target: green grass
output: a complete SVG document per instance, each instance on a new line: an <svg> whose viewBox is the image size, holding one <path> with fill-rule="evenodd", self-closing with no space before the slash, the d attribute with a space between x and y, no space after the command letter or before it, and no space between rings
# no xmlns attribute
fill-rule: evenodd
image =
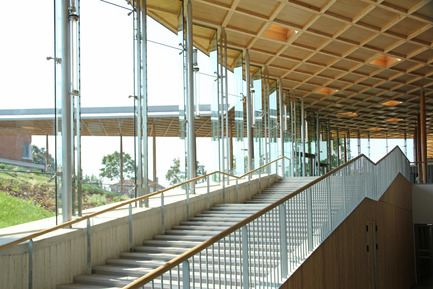
<svg viewBox="0 0 433 289"><path fill-rule="evenodd" d="M23 200L19 198L10 196L0 191L0 228L8 227L45 218L50 217L56 215L38 206L33 205L30 201Z"/></svg>

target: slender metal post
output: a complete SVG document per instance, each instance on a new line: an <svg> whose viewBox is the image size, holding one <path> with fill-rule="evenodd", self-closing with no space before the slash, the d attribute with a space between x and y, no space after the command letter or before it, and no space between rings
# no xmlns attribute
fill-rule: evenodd
<svg viewBox="0 0 433 289"><path fill-rule="evenodd" d="M348 215L347 214L346 197L346 186L345 182L347 166L341 170L342 174L342 190L343 208L344 216Z"/></svg>
<svg viewBox="0 0 433 289"><path fill-rule="evenodd" d="M247 128L246 126L247 131L248 153L248 169L249 171L254 169L253 158L254 158L253 141L252 127L253 119L253 112L251 94L251 83L250 60L249 51L247 48L245 56L246 81L247 91L246 105L247 113Z"/></svg>
<svg viewBox="0 0 433 289"><path fill-rule="evenodd" d="M142 69L141 77L142 91L141 96L142 104L142 115L143 147L143 176L144 194L149 194L148 179L148 115L148 98L147 75L147 0L141 0L143 4L141 11L141 33L142 37L141 46L142 47L141 52L142 53L141 60L141 71ZM149 206L149 200L147 197L144 201L145 208Z"/></svg>
<svg viewBox="0 0 433 289"><path fill-rule="evenodd" d="M328 226L328 232L330 233L332 230L332 209L331 190L331 186L330 177L329 177L327 178L326 179L326 185L327 203L327 208Z"/></svg>
<svg viewBox="0 0 433 289"><path fill-rule="evenodd" d="M62 218L63 222L71 221L72 213L72 158L73 154L72 141L72 124L71 101L71 52L70 33L69 10L69 1L61 0L56 0L56 22L58 25L56 28L57 33L56 54L59 58L57 65L60 65L60 73L57 79L59 85L61 109L61 143L62 147L61 154L61 160L62 180L58 182L62 189Z"/></svg>
<svg viewBox="0 0 433 289"><path fill-rule="evenodd" d="M358 140L357 138L358 144L358 155L361 155L361 139L360 132L358 129L358 135L357 133Z"/></svg>
<svg viewBox="0 0 433 289"><path fill-rule="evenodd" d="M187 139L187 175L188 179L192 179L196 177L196 161L195 140L194 121L195 123L194 114L194 79L193 75L194 71L193 62L193 31L192 16L192 1L188 0L186 12L187 16L186 22L187 26L186 48L187 70ZM191 182L189 188L192 194L196 193L195 192L195 183Z"/></svg>
<svg viewBox="0 0 433 289"><path fill-rule="evenodd" d="M281 253L280 252L281 274L282 278L287 278L288 274L288 250L287 233L286 212L286 208L285 204L281 204L279 207L279 238Z"/></svg>
<svg viewBox="0 0 433 289"><path fill-rule="evenodd" d="M239 203L239 193L238 182L238 178L236 178L236 203Z"/></svg>
<svg viewBox="0 0 433 289"><path fill-rule="evenodd" d="M241 230L242 230L241 239L242 237L242 280L243 288L249 288L249 265L248 250L249 252L248 245L248 234L247 227L243 226Z"/></svg>
<svg viewBox="0 0 433 289"><path fill-rule="evenodd" d="M387 155L389 151L388 140L388 134L386 131L385 135L386 145L386 153Z"/></svg>
<svg viewBox="0 0 433 289"><path fill-rule="evenodd" d="M34 244L32 239L30 239L29 242L29 267L28 284L28 288L31 289L33 288L33 268L34 250Z"/></svg>
<svg viewBox="0 0 433 289"><path fill-rule="evenodd" d="M252 195L251 197L251 174L248 174L248 184L249 188L248 195L248 199L251 199Z"/></svg>
<svg viewBox="0 0 433 289"><path fill-rule="evenodd" d="M161 231L163 235L165 232L165 206L164 193L161 193Z"/></svg>
<svg viewBox="0 0 433 289"><path fill-rule="evenodd" d="M347 143L348 151L347 149L348 156L347 160L348 162L351 158L351 147L350 143L351 139L350 135L350 131L348 128L347 133Z"/></svg>
<svg viewBox="0 0 433 289"><path fill-rule="evenodd" d="M426 184L427 182L427 137L426 116L426 105L424 89L422 87L421 91L420 108L420 139L419 137L421 144L421 156L422 176L422 183ZM421 180L420 178L420 182L421 184Z"/></svg>
<svg viewBox="0 0 433 289"><path fill-rule="evenodd" d="M156 125L155 120L152 125L153 139L153 178L154 183L153 184L153 192L156 192L157 190L157 185L158 181L157 176L157 171L156 164L157 166L156 158L157 154L156 147Z"/></svg>
<svg viewBox="0 0 433 289"><path fill-rule="evenodd" d="M341 159L341 150L340 145L339 130L337 126L336 130L337 138L337 167L341 166L340 165Z"/></svg>
<svg viewBox="0 0 433 289"><path fill-rule="evenodd" d="M302 166L301 167L302 171L302 175L304 178L306 174L305 165L305 125L304 104L304 100L305 99L301 98L301 135L302 153L302 159L301 157L302 162Z"/></svg>
<svg viewBox="0 0 433 289"><path fill-rule="evenodd" d="M368 130L367 134L368 132L368 158L371 158L371 148L370 137L370 133Z"/></svg>
<svg viewBox="0 0 433 289"><path fill-rule="evenodd" d="M331 148L332 150L331 141L332 135L331 131L330 122L331 121L327 120L327 162L328 172L332 169L331 166Z"/></svg>
<svg viewBox="0 0 433 289"><path fill-rule="evenodd" d="M311 252L313 249L313 230L312 211L312 189L310 188L308 188L306 192L307 196L307 224L308 244L308 250Z"/></svg>
<svg viewBox="0 0 433 289"><path fill-rule="evenodd" d="M320 137L320 126L319 113L317 113L316 116L316 129L317 133L316 142L316 150L317 157L316 155L317 163L317 169L316 167L317 172L317 176L321 175L320 174Z"/></svg>
<svg viewBox="0 0 433 289"><path fill-rule="evenodd" d="M183 285L182 289L189 289L190 287L190 274L189 261L187 260L182 263L182 269Z"/></svg>
<svg viewBox="0 0 433 289"><path fill-rule="evenodd" d="M135 63L136 71L136 75L137 109L137 116L136 120L137 122L136 126L137 132L137 157L138 161L136 174L137 182L137 196L139 197L143 195L143 157L142 153L143 145L143 139L142 134L143 130L142 115L142 88L141 90L142 71L141 67L142 63L141 59L142 57L141 48L142 35L141 28L142 30L141 21L141 1L137 1L135 15L136 13L136 33L136 58ZM140 201L138 206L143 207L143 201Z"/></svg>
<svg viewBox="0 0 433 289"><path fill-rule="evenodd" d="M261 170L257 171L259 172L259 186L258 191L260 195L261 193Z"/></svg>
<svg viewBox="0 0 433 289"><path fill-rule="evenodd" d="M207 208L209 209L211 205L210 202L210 178L209 176L206 178L207 182Z"/></svg>
<svg viewBox="0 0 433 289"><path fill-rule="evenodd" d="M91 265L92 261L91 260L91 230L90 219L87 219L87 231L86 229L87 235L87 274L91 274L92 270Z"/></svg>
<svg viewBox="0 0 433 289"><path fill-rule="evenodd" d="M232 166L230 161L231 159L232 153L230 145L229 136L229 116L228 112L229 108L228 87L228 59L227 55L228 51L227 44L227 36L224 26L221 30L221 35L223 47L224 72L224 76L225 88L224 92L225 96L225 103L226 107L225 109L227 114L225 119L226 123L226 142L227 150L226 148L227 156L227 170L230 170L231 166ZM227 182L229 182L229 178L227 176Z"/></svg>
<svg viewBox="0 0 433 289"><path fill-rule="evenodd" d="M280 144L281 156L283 157L285 156L284 145L284 137L285 131L284 129L286 124L285 121L284 109L285 103L284 95L282 88L282 80L280 77L279 84L279 95L280 125ZM281 163L282 167L282 177L285 178L285 159L283 158Z"/></svg>
<svg viewBox="0 0 433 289"><path fill-rule="evenodd" d="M130 253L133 249L133 229L132 212L132 204L129 204L129 208L128 209L129 213L128 217L129 223L129 243Z"/></svg>
<svg viewBox="0 0 433 289"><path fill-rule="evenodd" d="M222 191L223 193L223 202L225 205L226 201L226 189L225 178L224 180L225 175L223 175L223 179L222 183L223 187Z"/></svg>

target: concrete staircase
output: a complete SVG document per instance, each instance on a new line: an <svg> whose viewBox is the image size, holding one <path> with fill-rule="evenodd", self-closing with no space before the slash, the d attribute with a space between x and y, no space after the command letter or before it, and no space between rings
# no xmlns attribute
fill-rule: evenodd
<svg viewBox="0 0 433 289"><path fill-rule="evenodd" d="M135 246L132 252L124 252L116 259L107 259L105 265L95 266L92 270L92 274L76 276L73 284L58 285L56 289L89 288L120 288L130 283L140 277L163 265L174 258L205 241L300 188L314 180L315 176L305 178L291 178L281 181L266 189L249 201L243 204L220 204L195 216L190 221L183 221L178 225L174 226L163 235L156 235L150 240L146 240L139 246ZM190 264L192 275L191 281L198 286L205 284L204 288L222 287L227 288L241 287L242 281L231 277L230 271L237 267L241 267L240 260L241 253L240 244L240 237L236 235L224 242L224 246L215 244L193 259ZM300 221L288 225L289 237L289 250L295 250L307 239L306 226L306 210L300 202L300 205L287 211L287 218L294 218ZM278 267L278 260L270 256L250 260L250 266L253 276L252 280L263 278L266 274L264 268ZM148 284L143 288L176 288L181 287L182 272L176 269L169 279L167 274L155 280L154 284ZM258 251L265 250L270 251L278 249L277 235L265 242L260 242L263 232L252 232L252 242L249 246L249 251ZM269 217L269 220L258 220L258 225L270 230L278 226L277 218ZM325 218L326 213L318 213L313 218ZM253 287L260 284L249 284Z"/></svg>

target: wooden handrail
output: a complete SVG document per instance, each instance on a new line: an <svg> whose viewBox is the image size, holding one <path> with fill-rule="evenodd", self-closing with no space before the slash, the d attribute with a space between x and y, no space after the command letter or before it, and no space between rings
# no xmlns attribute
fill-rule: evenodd
<svg viewBox="0 0 433 289"><path fill-rule="evenodd" d="M235 178L240 179L261 169L284 158L290 160L287 156L283 156L260 167L250 171L240 176L230 174L223 172L217 171L201 176L196 177L194 178L172 186L168 188L139 197L129 200L123 202L112 206L97 212L69 221L53 227L46 229L40 231L18 239L0 246L0 250L12 247L26 241L63 228L72 226L72 225L102 214L124 206L161 194L165 192L184 185L205 178L209 177L215 174L220 174Z"/></svg>

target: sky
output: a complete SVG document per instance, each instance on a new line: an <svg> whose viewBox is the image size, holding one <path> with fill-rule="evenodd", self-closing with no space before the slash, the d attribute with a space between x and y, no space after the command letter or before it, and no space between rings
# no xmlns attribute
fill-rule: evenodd
<svg viewBox="0 0 433 289"><path fill-rule="evenodd" d="M41 1L24 0L20 1L0 1L0 38L2 42L0 60L1 109L20 108L54 108L54 78L53 61L45 59L53 54L54 45L53 36L53 1ZM133 70L133 15L127 15L129 11L97 0L81 0L81 103L81 107L133 106L132 99L127 96L134 95ZM179 49L172 48L154 43L158 42L179 48L178 36L149 18L148 23L148 39L152 41L148 45L148 85L149 105L180 104L181 87ZM85 174L98 176L103 156L120 149L120 139L116 137L82 137L82 166ZM176 138L157 138L158 162L157 167L159 180L165 185L164 177L173 159L183 156L185 148L183 142ZM211 143L210 139L199 139L197 143L198 159L207 169L213 171L212 155L207 152ZM199 54L200 82L202 86L213 82L209 75L213 75L209 58L203 54ZM373 161L379 160L386 152L384 141L372 140L371 157ZM123 150L133 156L134 145L132 137L123 137ZM32 143L45 148L45 136L34 136ZM152 141L149 140L149 178L152 178ZM201 92L201 103L210 103L211 93ZM403 141L389 140L389 151L397 144L403 145ZM353 152L357 152L357 140L352 140L351 146ZM125 0L111 0L117 4L128 6ZM54 149L54 137L49 137L50 150ZM411 157L412 142L408 141L408 152ZM366 141L363 141L363 153L367 155Z"/></svg>

